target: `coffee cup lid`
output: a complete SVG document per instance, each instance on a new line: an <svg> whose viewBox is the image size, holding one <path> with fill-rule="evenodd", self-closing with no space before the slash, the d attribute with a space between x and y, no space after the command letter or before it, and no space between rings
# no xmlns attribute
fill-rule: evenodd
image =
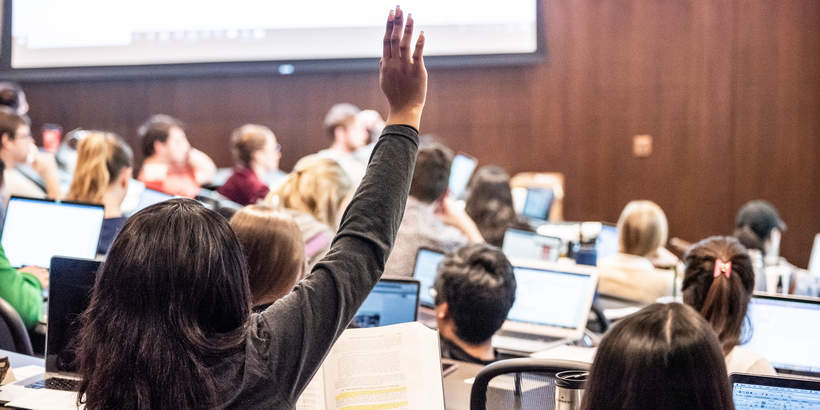
<svg viewBox="0 0 820 410"><path fill-rule="evenodd" d="M568 370L556 374L555 379L555 383L557 387L573 389L583 389L589 372L581 370Z"/></svg>

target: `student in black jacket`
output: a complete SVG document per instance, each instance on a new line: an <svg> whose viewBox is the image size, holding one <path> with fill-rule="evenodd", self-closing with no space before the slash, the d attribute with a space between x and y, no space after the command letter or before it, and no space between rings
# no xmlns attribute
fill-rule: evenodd
<svg viewBox="0 0 820 410"><path fill-rule="evenodd" d="M246 265L237 240L225 219L190 200L176 199L149 207L130 218L115 241L95 283L91 304L83 316L78 351L79 370L83 377L78 399L90 409L127 408L292 408L328 352L381 275L403 213L418 143L417 132L425 100L427 75L422 58L423 34L411 49L413 22L398 9L389 15L384 40L384 55L380 64L380 85L391 107L387 125L375 147L366 175L343 217L329 253L293 291L260 314L251 314Z"/></svg>

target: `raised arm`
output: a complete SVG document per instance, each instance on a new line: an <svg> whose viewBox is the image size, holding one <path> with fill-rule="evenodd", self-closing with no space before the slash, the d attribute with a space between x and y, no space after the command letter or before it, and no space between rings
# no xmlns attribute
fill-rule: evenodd
<svg viewBox="0 0 820 410"><path fill-rule="evenodd" d="M258 317L257 329L271 336L269 351L263 353L269 360L272 382L289 389L283 398L293 403L320 365L333 343L345 328L382 273L402 218L412 176L418 144L418 127L425 100L427 75L422 60L424 37L420 36L411 57L410 44L414 22L409 17L405 28L403 12L399 8L389 14L384 42L384 55L380 64L380 85L390 104L390 114L385 128L375 147L365 176L345 213L328 255L315 266L311 274L286 297L278 301Z"/></svg>

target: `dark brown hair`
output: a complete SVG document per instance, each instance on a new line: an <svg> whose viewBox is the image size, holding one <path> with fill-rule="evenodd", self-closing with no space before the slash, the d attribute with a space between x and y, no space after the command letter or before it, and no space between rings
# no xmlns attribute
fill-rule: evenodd
<svg viewBox="0 0 820 410"><path fill-rule="evenodd" d="M138 130L138 135L141 141L144 157L149 157L154 154L154 143L157 141L166 142L172 128L183 128L182 122L171 116L164 114L157 114L152 116L141 125Z"/></svg>
<svg viewBox="0 0 820 410"><path fill-rule="evenodd" d="M502 168L492 165L480 167L473 176L470 183L470 192L465 205L465 211L476 224L486 242L497 247L502 246L505 233L507 229L512 228L528 231L533 231L532 227L517 216L514 208L509 176Z"/></svg>
<svg viewBox="0 0 820 410"><path fill-rule="evenodd" d="M248 262L249 283L254 306L272 302L288 294L301 278L305 269L305 245L299 227L288 214L264 205L250 205L239 210L230 220L230 224L238 238Z"/></svg>
<svg viewBox="0 0 820 410"><path fill-rule="evenodd" d="M146 208L129 218L115 240L97 276L89 306L82 316L78 344L78 369L83 378L78 395L78 403L84 402L87 409L219 408L220 393L231 387L220 384L218 366L225 357L243 349L250 309L246 264L237 238L224 218L193 200L172 199Z"/></svg>
<svg viewBox="0 0 820 410"><path fill-rule="evenodd" d="M587 381L581 408L586 410L659 409L675 410L716 409L734 409L726 367L717 337L702 317L690 307L677 303L667 304L653 304L620 321L605 335L599 347Z"/></svg>
<svg viewBox="0 0 820 410"><path fill-rule="evenodd" d="M418 200L427 203L435 202L444 196L448 189L449 185L450 170L453 156L452 151L443 145L437 143L433 143L420 148L417 154L416 162L409 194Z"/></svg>
<svg viewBox="0 0 820 410"><path fill-rule="evenodd" d="M729 237L712 236L691 246L684 257L685 269L682 290L684 302L699 311L716 332L723 348L724 354L728 354L734 347L741 343L740 339L748 305L754 289L755 277L751 261L746 249L735 238ZM718 259L724 262L731 262L731 270L728 279L724 274L714 277L715 263Z"/></svg>
<svg viewBox="0 0 820 410"><path fill-rule="evenodd" d="M18 128L23 125L30 125L30 119L25 115L19 115L7 107L0 107L0 136L5 135L12 140L16 137L16 133Z"/></svg>

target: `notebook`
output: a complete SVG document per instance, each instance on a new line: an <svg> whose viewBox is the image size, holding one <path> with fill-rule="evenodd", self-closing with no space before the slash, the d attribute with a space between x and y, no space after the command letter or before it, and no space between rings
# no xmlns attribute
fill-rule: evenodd
<svg viewBox="0 0 820 410"><path fill-rule="evenodd" d="M413 274L413 278L420 282L420 294L419 301L422 306L431 307L435 305L434 300L433 287L439 265L444 258L444 253L427 248L420 248L417 253Z"/></svg>
<svg viewBox="0 0 820 410"><path fill-rule="evenodd" d="M507 257L512 259L552 261L557 261L561 254L562 242L560 238L541 235L533 232L529 232L515 229L508 229L505 233L503 241L502 250Z"/></svg>
<svg viewBox="0 0 820 410"><path fill-rule="evenodd" d="M732 396L736 410L767 409L820 409L820 380L790 376L765 376L737 373L729 375L732 387Z"/></svg>
<svg viewBox="0 0 820 410"><path fill-rule="evenodd" d="M493 339L493 345L497 348L514 352L531 353L547 349L555 345L579 339L583 336L588 319L598 279L598 271L594 267L516 260L513 264L517 284L515 301L501 329Z"/></svg>
<svg viewBox="0 0 820 410"><path fill-rule="evenodd" d="M31 265L45 268L49 266L52 257L57 255L69 257L93 259L96 253L104 216L104 205L11 196L7 207L0 240L11 265L17 267Z"/></svg>
<svg viewBox="0 0 820 410"><path fill-rule="evenodd" d="M749 327L744 327L744 337L749 340L744 347L765 357L780 372L816 376L820 376L820 325L820 299L814 299L758 294L754 294L748 308Z"/></svg>
<svg viewBox="0 0 820 410"><path fill-rule="evenodd" d="M419 282L415 280L397 279L381 279L376 285L354 316L352 323L355 327L362 328L383 326L416 321L417 316L419 293Z"/></svg>

